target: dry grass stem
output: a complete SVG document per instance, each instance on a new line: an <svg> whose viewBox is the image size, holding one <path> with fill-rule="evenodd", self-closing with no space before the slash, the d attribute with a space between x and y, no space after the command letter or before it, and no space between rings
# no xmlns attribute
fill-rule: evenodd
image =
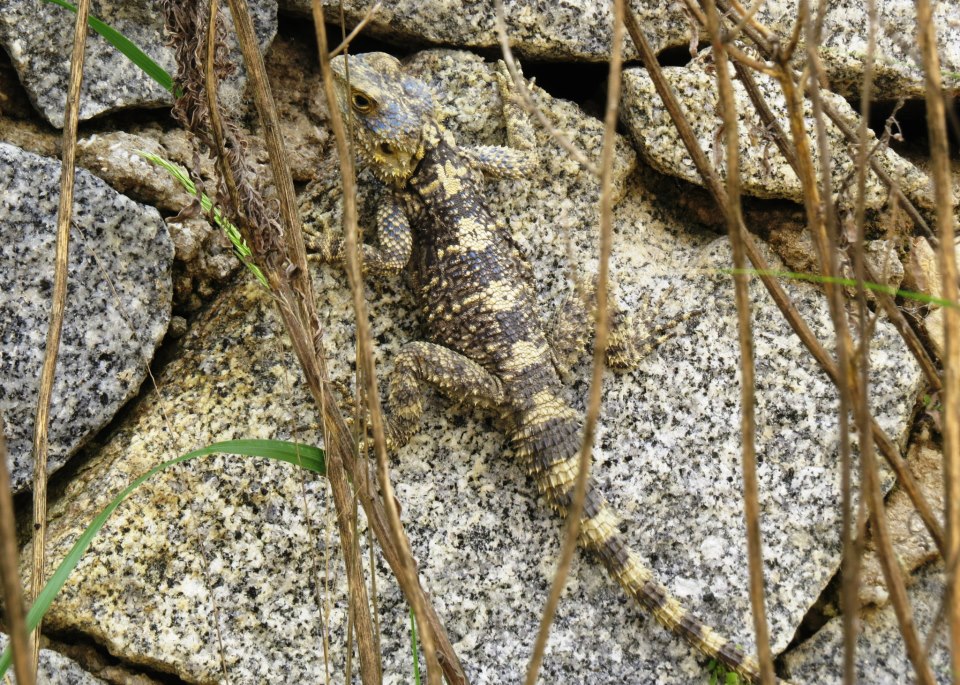
<svg viewBox="0 0 960 685"><path fill-rule="evenodd" d="M30 598L34 601L44 585L47 514L47 470L49 415L66 303L70 229L72 221L75 175L75 162L80 92L82 79L90 0L79 0L75 21L70 72L64 119L62 143L62 163L57 221L54 282L51 303L50 317L39 387L33 442L34 472L33 487L33 555L31 571ZM41 629L39 625L31 637L29 655L33 671L37 670Z"/></svg>
<svg viewBox="0 0 960 685"><path fill-rule="evenodd" d="M720 208L726 210L719 181L698 143L637 22L629 9L626 15L627 28L637 46L642 60L706 186L714 196ZM872 417L869 428L874 439L895 472L904 490L912 500L938 548L943 549L943 534L940 525L918 487L898 448ZM761 275L764 284L793 329L834 383L839 385L845 381L840 376L840 370L813 335L794 307L777 281L769 276ZM749 234L743 232L746 251L756 269L763 272L766 267ZM791 79L783 79L792 83L788 86L794 94L787 99L797 97ZM818 195L815 178L811 177L814 194ZM911 648L914 658L918 653L915 643ZM813 209L819 213L819 203ZM851 401L858 401L855 394ZM912 642L908 636L905 641Z"/></svg>
<svg viewBox="0 0 960 685"><path fill-rule="evenodd" d="M385 512L393 544L398 552L396 573L414 610L426 662L427 678L429 685L440 685L441 669L437 655L437 631L427 612L428 603L418 583L415 563L401 523L389 476L383 418L377 385L360 262L357 223L355 173L348 139L338 105L329 61L322 4L315 0L312 5L325 93L341 166L343 182L345 244L344 251L348 278L351 289L357 328L357 341L360 352L358 364L366 384L366 395L377 463L378 480L385 505ZM459 670L459 663L450 664ZM450 655L455 660L450 647Z"/></svg>
<svg viewBox="0 0 960 685"><path fill-rule="evenodd" d="M760 520L759 493L755 447L755 370L749 294L749 278L746 273L746 260L743 236L741 230L744 226L741 206L738 117L725 44L721 37L720 18L713 0L706 0L704 4L708 31L713 47L726 152L726 219L736 273L734 280L740 354L740 383L742 463L744 498L744 515L747 539L751 605L761 682L765 685L772 685L776 681L766 616ZM752 9L755 12L763 0L757 0Z"/></svg>
<svg viewBox="0 0 960 685"><path fill-rule="evenodd" d="M760 91L751 71L732 53L738 77L765 127L770 131L779 150L793 170L799 174L799 164L794 150L788 137ZM922 369L929 384L936 390L941 386L939 372L928 350L897 306L893 296L874 290L873 295L883 308L888 317L897 329ZM917 225L922 231L926 225L916 208L893 181L876 159L875 154L870 154L864 164L859 164L857 169L865 169L867 164L894 195L897 201L903 203L911 217L923 223ZM849 140L859 139L859 134L854 134L829 101L824 99L821 103L822 108L835 124L839 120L842 126L837 126ZM881 282L865 261L866 277L869 282Z"/></svg>
<svg viewBox="0 0 960 685"><path fill-rule="evenodd" d="M621 88L624 8L625 0L614 0L612 39L604 123L604 131L600 162L600 187L599 210L600 248L596 296L595 336L591 380L580 451L577 477L567 515L564 537L548 599L542 613L537 637L526 674L526 685L536 684L552 624L577 544L589 481L590 463L602 396L602 384L609 330L608 293L609 265L612 243L613 200L612 179L618 109ZM498 9L502 20L502 3L498 1Z"/></svg>
<svg viewBox="0 0 960 685"><path fill-rule="evenodd" d="M26 629L24 601L18 566L19 554L17 546L16 528L11 481L7 463L7 451L3 418L0 415L0 578L6 627L9 634L14 670L18 683L25 685L33 685L36 681L31 661L28 634Z"/></svg>
<svg viewBox="0 0 960 685"><path fill-rule="evenodd" d="M309 274L292 178L286 161L276 108L268 83L265 68L253 28L246 0L229 0L230 7L255 103L262 126L284 229L286 263L283 268L284 285L273 290L281 302L281 314L286 320L287 328L307 375L316 378L310 389L319 389L325 376L325 364L321 367L318 335L320 331ZM327 473L337 512L337 520L348 583L351 613L354 617L360 663L361 680L366 685L378 684L381 678L380 657L376 650L361 561L355 545L356 523L351 516L351 495L342 455L339 449L329 449L329 441L327 451ZM320 403L326 424L327 412L322 391L313 395ZM273 287L282 277L274 268L268 277Z"/></svg>
<svg viewBox="0 0 960 685"><path fill-rule="evenodd" d="M576 161L592 175L599 178L600 170L587 156L562 133L556 129L543 112L536 104L518 68L510 46L506 27L503 0L495 0L496 6L496 29L503 59L514 83L514 94L527 112L534 116L547 133Z"/></svg>
<svg viewBox="0 0 960 685"><path fill-rule="evenodd" d="M955 307L945 307L943 352L944 386L942 397L942 431L945 485L945 517L947 530L947 542L944 557L948 561L946 574L947 622L950 628L951 669L955 680L960 677L960 584L955 562L960 556L960 313ZM937 51L936 33L930 0L916 0L918 34L925 75L925 95L936 213L937 234L940 240L939 249L942 297L954 302L958 302L957 267L954 241L955 233L949 152L940 61Z"/></svg>
<svg viewBox="0 0 960 685"><path fill-rule="evenodd" d="M841 450L849 450L847 429L848 411L855 410L858 428L862 434L860 450L863 485L870 507L871 521L879 559L908 655L920 683L933 683L933 675L923 653L915 628L903 578L892 546L872 443L869 438L869 408L867 404L868 387L859 385L852 355L852 342L847 324L842 291L838 285L828 283L826 289L838 340L837 346L841 375ZM807 65L803 73L810 76L805 83L812 105L822 172L821 188L817 188L811 151L804 127L801 94L795 87L792 73L785 61L781 61L782 73L781 84L787 101L794 144L801 167L801 179L809 223L821 260L821 268L827 276L837 276L837 245L830 240L835 234L826 229L836 227L829 173L830 161L821 101L820 84L824 79L817 49L819 38L807 1L802 1L800 19L806 35ZM848 491L844 496L847 501L846 524L850 524L849 500L851 496Z"/></svg>
<svg viewBox="0 0 960 685"><path fill-rule="evenodd" d="M632 13L627 12L627 27L634 41L642 40L646 47L637 46L642 60L678 131L705 185L723 210L722 189L678 103ZM767 290L793 330L835 385L839 382L838 369L832 358L821 345L791 302L777 279L768 274L765 261L747 232L744 236L747 254ZM944 548L944 536L942 527L912 474L897 445L872 418L871 431L878 447L897 477L901 487L911 500L941 554ZM759 31L749 26L743 31L766 57L774 55L771 43ZM726 0L716 0L718 7L728 13L730 5ZM831 108L825 107L828 116Z"/></svg>
<svg viewBox="0 0 960 685"><path fill-rule="evenodd" d="M877 14L875 0L867 0L868 22L868 44L864 64L857 157L857 186L855 202L855 248L853 252L854 273L857 280L856 295L860 328L859 337L861 351L856 362L859 373L858 382L863 391L854 408L857 428L866 439L861 444L861 461L869 461L867 468L875 468L874 445L867 427L869 422L869 407L867 403L869 384L869 336L867 325L869 315L864 280L869 277L864 252L866 238L865 222L867 160L869 156L869 134L867 125L872 99L873 67L876 43ZM855 537L852 522L852 466L849 461L842 464L842 525L843 559L841 578L841 596L843 639L843 676L845 685L853 685L856 681L856 645L858 636L860 565L864 536L858 532ZM903 320L892 298L884 296L884 310L895 312ZM860 491L865 492L866 478L860 477ZM912 331L908 325L905 330Z"/></svg>
<svg viewBox="0 0 960 685"><path fill-rule="evenodd" d="M359 23L354 28L329 55L327 59L332 59L347 49L350 44L372 19L382 6L382 0L378 0L374 5L369 8ZM341 26L345 25L342 21L342 14L343 8L341 4Z"/></svg>

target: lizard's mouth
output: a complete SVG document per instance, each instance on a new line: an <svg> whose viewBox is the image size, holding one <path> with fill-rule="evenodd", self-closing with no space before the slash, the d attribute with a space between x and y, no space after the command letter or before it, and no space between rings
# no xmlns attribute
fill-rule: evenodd
<svg viewBox="0 0 960 685"><path fill-rule="evenodd" d="M405 182L414 174L422 158L422 145L418 144L412 151L385 141L381 141L367 148L367 153L374 163L372 168L385 180L393 182Z"/></svg>

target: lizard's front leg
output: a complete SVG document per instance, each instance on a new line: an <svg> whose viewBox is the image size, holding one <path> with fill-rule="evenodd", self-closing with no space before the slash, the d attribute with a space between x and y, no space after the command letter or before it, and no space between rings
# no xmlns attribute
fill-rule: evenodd
<svg viewBox="0 0 960 685"><path fill-rule="evenodd" d="M388 190L377 208L376 219L379 247L365 243L361 245L363 270L364 274L389 275L399 273L409 261L412 247L412 237L408 204L401 192ZM344 239L336 238L331 245L329 259L335 262L342 262L344 258Z"/></svg>
<svg viewBox="0 0 960 685"><path fill-rule="evenodd" d="M502 382L475 362L453 350L433 343L418 341L406 345L397 356L389 383L387 407L387 432L388 444L391 448L402 447L417 430L423 411L423 386L430 385L452 400L464 402L472 406L491 407L502 406L506 400Z"/></svg>
<svg viewBox="0 0 960 685"><path fill-rule="evenodd" d="M523 178L534 170L539 162L532 124L526 112L512 94L512 79L502 59L497 66L496 77L503 105L503 111L507 132L507 146L478 146L463 148L463 152L471 161L474 167L491 177L516 179Z"/></svg>

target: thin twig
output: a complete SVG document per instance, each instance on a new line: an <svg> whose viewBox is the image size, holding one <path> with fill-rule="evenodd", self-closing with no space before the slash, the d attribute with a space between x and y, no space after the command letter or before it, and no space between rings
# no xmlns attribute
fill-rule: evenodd
<svg viewBox="0 0 960 685"><path fill-rule="evenodd" d="M262 124L276 192L284 225L284 236L294 273L285 270L292 286L285 302L295 306L300 328L305 322L313 328L308 335L290 335L294 339L300 338L299 352L301 363L311 367L319 374L316 335L319 331L316 314L305 256L302 233L293 184L286 160L275 104L270 91L262 56L258 47L246 0L228 0L258 113ZM356 524L350 517L350 491L342 455L338 449L327 449L327 474L337 511L337 520L348 581L350 606L355 619L362 682L366 685L379 684L381 677L380 659L376 649L360 556L355 551ZM321 410L326 420L327 413L321 395ZM287 287L275 291L282 298ZM272 282L280 277L274 272ZM287 308L281 304L281 313Z"/></svg>
<svg viewBox="0 0 960 685"><path fill-rule="evenodd" d="M3 418L0 415L0 581L3 589L4 613L6 621L6 629L10 636L10 645L17 682L26 685L32 685L36 682L30 658L30 649L25 620L24 600L18 567L19 553L17 547L15 515L12 494L12 486L7 463L7 450Z"/></svg>
<svg viewBox="0 0 960 685"><path fill-rule="evenodd" d="M62 162L57 223L54 282L51 298L51 308L35 418L33 446L34 466L33 497L33 554L30 589L31 601L35 600L44 585L47 514L47 471L49 415L66 303L69 251L69 240L73 206L75 175L75 163L80 93L82 80L90 0L79 0L75 22L70 73L64 118ZM30 657L33 670L37 670L41 629L39 623L32 635Z"/></svg>
<svg viewBox="0 0 960 685"><path fill-rule="evenodd" d="M847 420L846 411L854 409L858 429L862 435L860 448L864 490L869 502L873 535L879 551L878 556L908 656L914 669L918 682L931 685L934 681L929 664L923 657L923 650L916 632L902 574L892 545L873 447L869 434L868 386L858 384L858 378L853 368L852 343L846 321L843 295L838 286L827 284L828 300L838 337L839 365L850 390L857 390L845 397L841 385L841 425ZM819 37L806 0L802 0L800 18L804 26L807 55L805 73L809 73L809 80L805 82L813 110L822 171L821 192L825 212L812 211L816 197L812 158L805 138L801 102L789 66L782 60L783 75L781 82L788 105L794 142L803 172L801 176L810 224L821 255L821 267L828 276L837 276L836 245L828 242L833 235L826 229L836 227L831 188L829 151L821 102L822 67L817 50Z"/></svg>
<svg viewBox="0 0 960 685"><path fill-rule="evenodd" d="M958 302L957 269L950 165L940 61L938 56L936 32L930 0L916 0L918 33L925 74L925 95L936 213L937 232L940 239L941 296L953 302ZM945 513L947 536L945 559L951 561L960 557L960 314L955 307L944 307L943 359L944 375L942 429L945 487ZM951 669L955 679L960 675L960 575L949 563L946 576L947 622L950 627Z"/></svg>
<svg viewBox="0 0 960 685"><path fill-rule="evenodd" d="M514 83L513 91L526 111L534 116L551 137L576 161L595 177L600 177L600 171L592 161L562 133L556 129L533 99L524 80L521 76L511 49L507 32L503 4L503 0L496 0L496 27L503 59Z"/></svg>
<svg viewBox="0 0 960 685"><path fill-rule="evenodd" d="M736 307L738 318L738 339L740 351L741 457L743 477L744 513L748 552L751 610L755 634L761 682L765 685L773 685L776 680L766 618L759 497L755 444L755 368L749 294L749 279L746 273L744 238L741 230L744 225L741 202L738 116L726 49L720 33L720 20L714 0L706 0L704 4L708 31L713 48L726 149L726 219L736 273L734 277ZM756 11L763 0L757 0L751 10Z"/></svg>
<svg viewBox="0 0 960 685"><path fill-rule="evenodd" d="M725 43L731 43L736 40L749 23L757 29L761 26L753 19L764 3L764 0L754 0L753 4L746 12L742 13L736 25L728 31L725 37Z"/></svg>
<svg viewBox="0 0 960 685"><path fill-rule="evenodd" d="M626 17L627 28L637 47L644 65L704 183L722 211L724 207L722 187L681 108L632 12L628 10ZM819 342L792 303L778 280L770 273L766 262L749 233L744 233L747 255L777 307L800 340L835 385L839 382L838 370L832 358ZM943 529L896 444L873 418L870 428L879 448L894 472L903 490L912 501L938 549L943 555L944 543ZM772 54L770 46L759 33L748 27L745 31L760 49ZM727 7L726 0L716 0L718 7Z"/></svg>
<svg viewBox="0 0 960 685"><path fill-rule="evenodd" d="M346 37L342 39L341 43L329 54L328 59L332 59L342 52L346 50L350 44L369 22L373 18L376 13L382 6L382 0L378 0L374 5L369 8L362 19ZM341 10L344 8L341 3Z"/></svg>
<svg viewBox="0 0 960 685"><path fill-rule="evenodd" d="M592 451L601 404L603 375L609 330L608 291L609 265L612 243L613 198L612 181L618 107L621 90L624 6L626 0L614 0L612 39L602 146L600 161L600 190L599 207L600 249L596 296L595 335L591 382L580 450L577 476L567 514L566 528L556 569L547 602L543 610L537 637L526 674L526 685L536 685L554 616L567 578L578 539L588 486ZM502 14L502 2L498 6Z"/></svg>
<svg viewBox="0 0 960 685"><path fill-rule="evenodd" d="M799 164L789 138L770 108L759 88L750 70L737 59L733 62L738 77L765 127L772 133L773 139L779 150L799 178ZM937 390L941 385L939 373L927 350L890 295L875 290L873 295L883 308L888 317L905 341L923 371L928 383ZM865 263L866 277L870 282L879 282L869 265ZM823 99L821 103L826 114L830 116L828 109L829 100ZM868 155L871 164L877 163L873 155ZM903 202L910 203L900 192L896 197L903 198ZM867 167L859 164L858 169Z"/></svg>
<svg viewBox="0 0 960 685"><path fill-rule="evenodd" d="M869 423L869 407L867 400L869 381L869 363L867 323L868 314L866 293L863 283L867 276L865 249L866 172L869 149L868 120L872 99L873 71L876 43L877 12L875 0L867 0L868 26L868 43L864 63L861 99L859 142L857 158L857 191L855 203L855 219L856 241L853 257L854 273L857 280L857 303L860 328L859 385L864 391L854 407L858 431ZM854 685L856 681L856 650L859 610L858 591L860 580L861 560L858 548L863 544L862 536L854 539L852 515L852 484L851 463L842 464L842 489L843 493L842 522L843 557L841 603L843 614L842 622L843 636L843 675L845 685ZM864 431L865 442L861 447L862 460L870 460L869 468L875 468L874 444L868 431ZM863 493L866 479L861 477L860 488ZM861 465L862 474L866 469Z"/></svg>
<svg viewBox="0 0 960 685"><path fill-rule="evenodd" d="M373 435L379 485L385 502L385 511L394 543L398 550L403 583L410 588L418 588L412 553L401 522L389 474L386 450L385 427L377 384L376 372L372 351L372 343L360 263L357 224L355 173L348 140L338 106L328 54L321 1L313 0L313 13L319 52L321 69L331 125L336 141L343 179L344 221L344 254L355 314L357 342L360 353L358 363L362 368L362 377L365 382L370 421ZM407 598L412 600L413 610L420 627L420 635L425 657L428 683L438 685L441 681L441 671L437 657L437 641L426 611L426 601L422 592L415 592Z"/></svg>

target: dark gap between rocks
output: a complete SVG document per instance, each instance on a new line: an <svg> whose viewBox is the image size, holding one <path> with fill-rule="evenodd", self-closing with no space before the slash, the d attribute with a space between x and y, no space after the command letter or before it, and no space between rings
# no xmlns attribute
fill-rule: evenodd
<svg viewBox="0 0 960 685"><path fill-rule="evenodd" d="M84 670L109 683L127 685L186 685L187 682L176 675L141 664L131 663L111 654L107 648L85 633L73 631L54 631L49 635L44 635L50 642L43 647L62 654L78 663Z"/></svg>
<svg viewBox="0 0 960 685"><path fill-rule="evenodd" d="M899 128L894 124L891 131L902 133L904 141L891 140L891 146L894 150L911 158L929 156L929 140L927 132L926 105L925 100L908 100L897 113L896 118ZM949 100L954 116L954 122L948 115L947 122L950 154L952 159L960 159L960 116L960 98ZM878 137L883 134L887 119L895 109L896 103L892 101L879 101L872 104L868 124ZM851 101L851 105L859 112L859 101Z"/></svg>

